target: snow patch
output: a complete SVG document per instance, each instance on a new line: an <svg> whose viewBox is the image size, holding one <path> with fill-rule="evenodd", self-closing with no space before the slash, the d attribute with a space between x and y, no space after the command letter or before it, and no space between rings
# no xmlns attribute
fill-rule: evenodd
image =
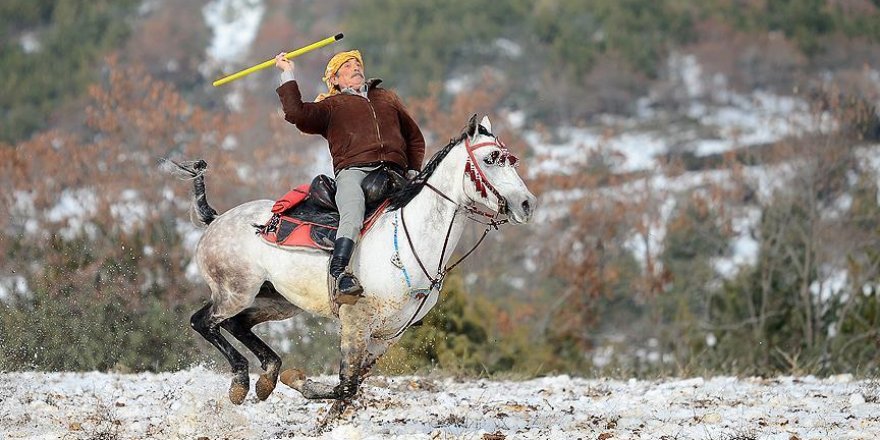
<svg viewBox="0 0 880 440"><path fill-rule="evenodd" d="M19 275L0 277L0 302L7 303L12 301L14 295L21 298L30 298L30 293L27 281L23 276Z"/></svg>
<svg viewBox="0 0 880 440"><path fill-rule="evenodd" d="M213 30L213 37L207 49L207 54L211 59L224 62L232 62L239 61L246 53L256 36L266 8L262 0L214 0L204 6L202 11L206 24Z"/></svg>
<svg viewBox="0 0 880 440"><path fill-rule="evenodd" d="M704 87L702 77L702 69L695 55L689 54L672 53L667 62L668 69L673 77L684 86L684 90L689 98L697 98L702 96L704 92Z"/></svg>
<svg viewBox="0 0 880 440"><path fill-rule="evenodd" d="M160 0L143 0L138 7L137 11L139 16L143 16L148 15L158 10L161 5Z"/></svg>
<svg viewBox="0 0 880 440"><path fill-rule="evenodd" d="M234 88L223 98L227 108L232 112L237 113L241 113L243 109L244 99L244 91L240 88Z"/></svg>
<svg viewBox="0 0 880 440"><path fill-rule="evenodd" d="M523 51L522 47L517 43L511 40L504 38L500 38L495 40L494 44L500 51L504 55L510 58L518 58L522 55Z"/></svg>
<svg viewBox="0 0 880 440"><path fill-rule="evenodd" d="M57 232L65 239L72 239L84 232L90 236L96 233L95 226L87 221L97 214L98 199L94 190L87 188L67 189L62 192L55 206L46 212L45 217L49 222L67 224Z"/></svg>
<svg viewBox="0 0 880 440"><path fill-rule="evenodd" d="M848 272L845 270L839 270L832 268L819 268L819 278L810 284L809 289L812 295L822 303L826 303L832 299L838 297L840 292L846 288L848 283Z"/></svg>
<svg viewBox="0 0 880 440"><path fill-rule="evenodd" d="M647 269L649 257L654 264L654 269L658 274L662 269L662 265L659 257L663 249L662 245L665 238L666 230L666 226L676 204L674 199L670 197L657 202L662 203L659 208L658 215L656 218L652 218L647 214L644 215L643 221L645 228L645 234L634 234L629 237L624 244L624 248L628 249L639 263L643 269Z"/></svg>
<svg viewBox="0 0 880 440"><path fill-rule="evenodd" d="M147 204L141 200L139 191L132 189L125 189L119 195L119 201L110 206L110 211L115 220L121 224L126 224L138 226L143 224L143 219L147 216L148 210Z"/></svg>
<svg viewBox="0 0 880 440"><path fill-rule="evenodd" d="M510 111L506 113L507 123L513 128L518 130L524 127L526 116L524 111L519 110L517 111Z"/></svg>
<svg viewBox="0 0 880 440"><path fill-rule="evenodd" d="M740 269L744 267L753 266L757 261L759 249L759 243L753 236L753 232L757 229L761 216L761 210L757 207L750 207L732 219L732 227L735 235L730 243L731 255L714 259L713 264L717 273L725 279L731 279L736 276Z"/></svg>
<svg viewBox="0 0 880 440"><path fill-rule="evenodd" d="M19 38L19 43L23 51L27 54L39 53L42 49L42 44L35 32L26 32Z"/></svg>
<svg viewBox="0 0 880 440"><path fill-rule="evenodd" d="M444 84L444 88L446 92L452 95L456 95L466 90L471 82L469 76L465 75L449 78Z"/></svg>

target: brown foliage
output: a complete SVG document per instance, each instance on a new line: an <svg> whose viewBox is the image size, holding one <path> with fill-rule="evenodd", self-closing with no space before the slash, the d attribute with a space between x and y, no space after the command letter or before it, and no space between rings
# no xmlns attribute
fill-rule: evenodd
<svg viewBox="0 0 880 440"><path fill-rule="evenodd" d="M761 89L778 90L782 93L790 93L793 86L792 82L807 65L807 60L796 45L781 33L777 32L762 34L748 33L736 30L728 23L717 17L710 17L696 24L698 42L685 48L685 52L692 53L700 60L701 67L710 75L722 74L735 90L746 90Z"/></svg>
<svg viewBox="0 0 880 440"><path fill-rule="evenodd" d="M484 116L489 116L494 134L499 137L511 151L522 157L527 152L528 147L520 132L506 121L503 114L497 112L501 100L505 95L504 87L492 81L491 74L485 73L482 82L474 89L464 90L453 97L451 103L444 105L441 98L443 94L439 84L432 85L429 94L423 98L412 98L406 104L408 109L419 124L425 136L428 149L427 160L433 152L446 144L447 140L458 136L465 128L470 117L476 113L479 121ZM524 177L528 175L528 161L522 161L519 174Z"/></svg>
<svg viewBox="0 0 880 440"><path fill-rule="evenodd" d="M154 10L135 23L133 34L122 55L126 64L136 64L146 66L151 76L169 81L173 80L179 83L193 83L200 80L199 66L204 60L205 48L210 32L202 16L202 2L171 2L153 2Z"/></svg>
<svg viewBox="0 0 880 440"><path fill-rule="evenodd" d="M408 104L408 108L419 122L423 131L445 139L454 137L461 133L471 115L477 113L478 119L485 115L490 115L490 119L496 119L492 114L502 96L502 91L495 87L487 86L461 92L454 97L450 105L446 109L441 100L442 91L439 84L432 84L428 97L411 99ZM489 78L484 76L484 81L488 84ZM493 130L496 122L493 120Z"/></svg>
<svg viewBox="0 0 880 440"><path fill-rule="evenodd" d="M108 59L103 81L89 87L89 101L85 111L87 126L78 132L48 131L18 145L0 149L0 179L4 204L19 207L0 221L5 235L16 238L30 253L44 255L42 264L34 267L51 281L50 271L63 269L66 286L93 286L93 293L100 296L104 280L118 278L120 269L129 282L145 291L158 284L174 303L199 294L186 286L183 273L192 251L183 247L177 224L187 218L191 184L178 182L158 169L157 160L164 157L179 159L205 158L210 165L208 189L219 210L260 196L272 198L301 182L303 154L295 148L309 145L302 136L290 136L295 130L273 111L250 109L242 115L208 111L185 101L172 85L151 78L141 66L122 66L114 56ZM66 246L85 233L90 243L82 262L75 262ZM258 145L243 145L249 129L263 132L265 140ZM81 207L57 209L65 198ZM121 260L134 261L115 268L105 262ZM23 262L5 261L21 274ZM48 285L44 288L57 292L65 291L64 285ZM13 242L4 240L5 253L12 251ZM212 176L223 177L218 185ZM173 299L183 291L186 296ZM55 216L46 215L55 209Z"/></svg>

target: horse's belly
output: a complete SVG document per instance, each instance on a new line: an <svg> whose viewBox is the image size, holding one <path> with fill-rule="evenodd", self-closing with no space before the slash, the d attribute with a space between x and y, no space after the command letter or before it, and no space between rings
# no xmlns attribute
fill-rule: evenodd
<svg viewBox="0 0 880 440"><path fill-rule="evenodd" d="M302 309L315 314L327 317L332 315L327 282L326 265L326 255L295 254L287 250L275 250L275 252L285 252L287 258L276 258L279 256L271 256L266 260L265 265L270 266L268 271L271 275L269 280L280 294L293 304ZM270 267L280 265L283 267Z"/></svg>
<svg viewBox="0 0 880 440"><path fill-rule="evenodd" d="M402 328L422 319L437 302L438 296L434 291L423 300L407 291L401 280L395 278L374 267L361 267L360 277L365 290L363 298L351 308L343 306L339 313L350 314L347 318L355 322L359 321L371 328L373 336L387 338L395 334ZM329 287L327 283L327 254L317 252L272 248L263 252L262 264L269 275L269 280L278 292L290 302L303 310L325 317L332 317Z"/></svg>

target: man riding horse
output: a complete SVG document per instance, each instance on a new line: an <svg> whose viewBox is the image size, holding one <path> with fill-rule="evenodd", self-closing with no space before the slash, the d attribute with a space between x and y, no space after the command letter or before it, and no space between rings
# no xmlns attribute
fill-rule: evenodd
<svg viewBox="0 0 880 440"><path fill-rule="evenodd" d="M286 120L306 134L319 134L327 139L333 162L337 188L335 198L340 216L332 257L329 264L329 274L334 280L334 288L330 295L337 304L354 304L364 292L359 281L347 268L363 225L365 210L365 196L360 184L370 172L382 167L410 178L420 172L425 151L425 140L418 126L395 93L379 87L380 79L365 79L362 56L356 49L335 54L327 65L323 79L329 92L320 94L314 102L303 102L299 87L294 77L294 63L281 53L275 57L275 64L281 71L281 86L277 88Z"/></svg>

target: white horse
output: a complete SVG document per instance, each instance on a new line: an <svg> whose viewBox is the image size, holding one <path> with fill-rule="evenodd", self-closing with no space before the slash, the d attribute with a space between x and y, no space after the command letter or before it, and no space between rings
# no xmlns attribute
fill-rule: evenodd
<svg viewBox="0 0 880 440"><path fill-rule="evenodd" d="M195 180L195 202L199 219L208 226L198 244L195 257L200 271L211 290L211 300L191 317L191 326L226 356L234 374L228 396L233 403L241 404L249 391L248 362L220 333L221 326L256 354L264 371L256 385L257 398L264 401L274 389L279 378L309 399L336 399L331 413L340 414L357 391L362 379L409 325L423 318L437 302L445 266L461 235L465 222L481 205L496 214L506 214L512 223L526 223L531 219L536 201L514 168L516 159L492 133L487 116L478 125L474 116L463 134L433 156L420 175L392 197L392 205L361 238L351 261L351 269L363 285L364 295L356 304L339 306L338 317L341 327L341 347L340 384L333 386L309 380L298 370L288 370L280 374L281 358L251 331L252 326L266 321L287 319L303 311L330 318L337 317L328 291L328 253L308 248L281 248L267 243L255 234L254 225L266 224L274 201L261 200L244 203L218 216L206 201L203 174L207 164L194 167L179 166Z"/></svg>

